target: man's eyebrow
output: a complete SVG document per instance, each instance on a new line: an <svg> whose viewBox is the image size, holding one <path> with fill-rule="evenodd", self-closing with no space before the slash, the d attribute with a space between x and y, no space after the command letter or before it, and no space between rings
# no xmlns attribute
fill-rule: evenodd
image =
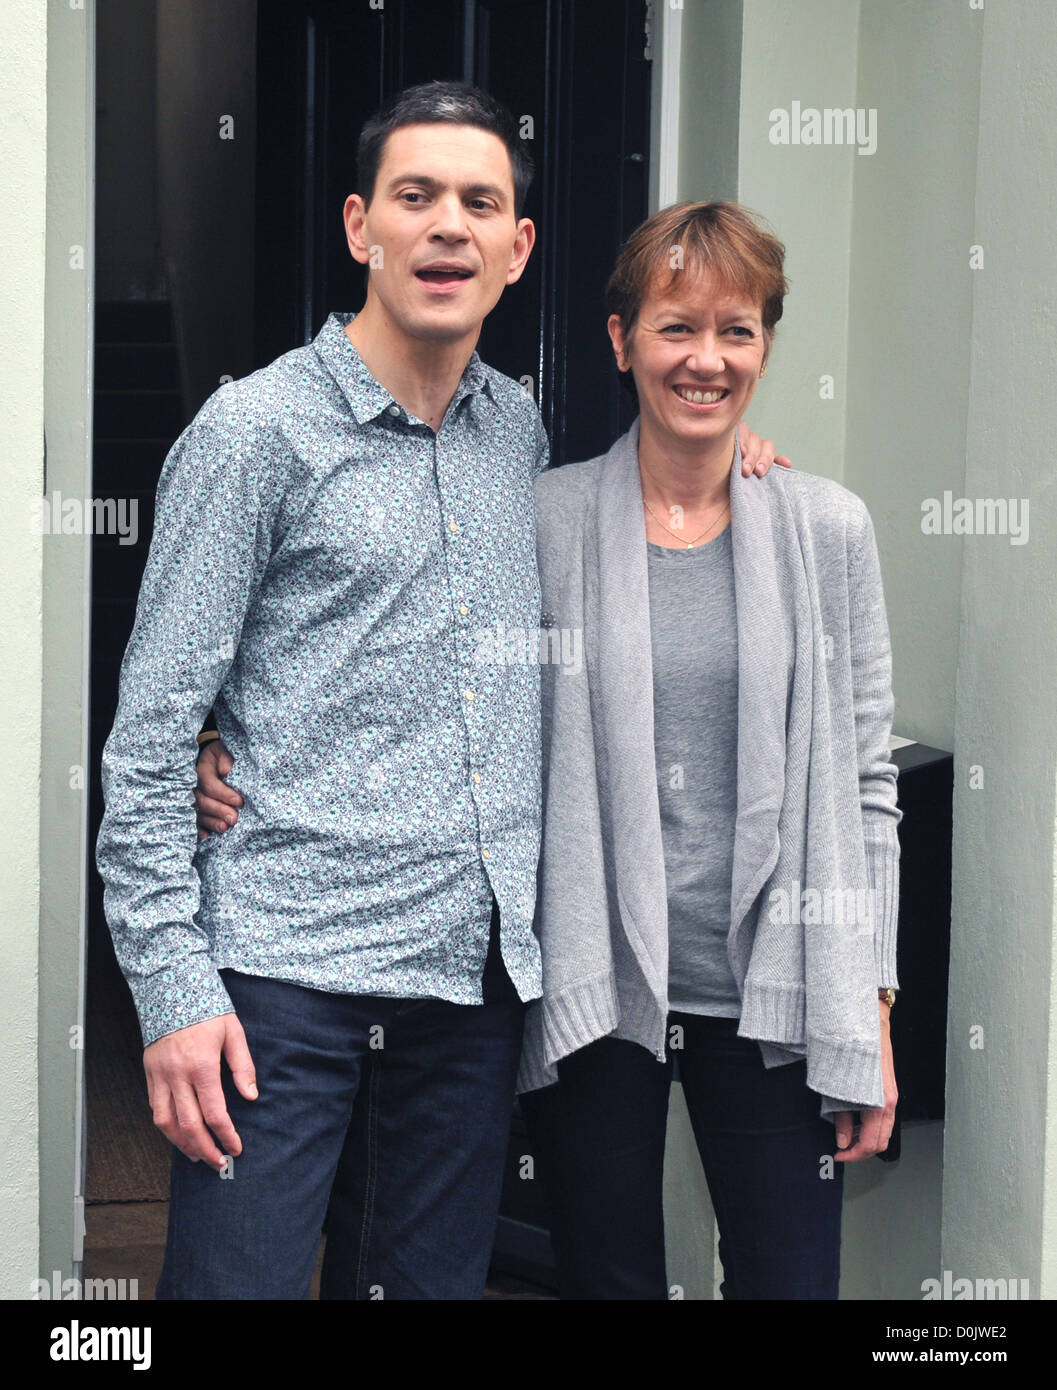
<svg viewBox="0 0 1057 1390"><path fill-rule="evenodd" d="M388 188L390 192L403 183L414 184L431 193L435 193L443 189L447 184L430 176L411 172L398 175L389 180ZM464 197L491 196L501 200L509 197L508 191L499 186L484 182L460 185L460 191Z"/></svg>

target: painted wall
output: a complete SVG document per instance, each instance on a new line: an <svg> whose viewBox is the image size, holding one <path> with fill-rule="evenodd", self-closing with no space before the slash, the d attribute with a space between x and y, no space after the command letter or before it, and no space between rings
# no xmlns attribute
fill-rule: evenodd
<svg viewBox="0 0 1057 1390"><path fill-rule="evenodd" d="M879 110L877 153L856 161L850 281L844 484L867 501L878 535L892 636L899 733L949 750L953 747L955 679L963 547L956 537L925 537L921 530L921 500L950 490L961 496L965 473L965 435L968 412L973 273L969 267L976 179L982 17L961 0L943 0L924 6L913 0L863 0L861 8L858 103Z"/></svg>
<svg viewBox="0 0 1057 1390"><path fill-rule="evenodd" d="M5 768L5 793L0 802L0 878L0 948L5 966L0 975L0 1216L4 1256L0 1263L0 1299L27 1299L38 1268L38 1063L37 1050L41 699L41 538L31 530L31 504L41 496L43 468L45 223L47 123L46 92L47 11L34 0L8 0L0 33L0 141L4 150L5 197L0 200L0 390L5 404L0 416L0 660L0 758ZM71 13L71 23L83 23L85 16Z"/></svg>
<svg viewBox="0 0 1057 1390"><path fill-rule="evenodd" d="M965 497L1030 499L1028 543L1015 546L1000 534L964 537L955 719L954 928L953 932L942 1264L956 1276L1030 1278L1033 1296L1057 1296L1053 1168L1057 1121L1054 1112L1054 837L1057 766L1057 601L1054 580L1057 497L1051 444L1057 430L1057 294L1053 230L1057 217L1057 142L1051 100L1057 85L1057 8L1042 2L988 7L976 18L984 25L975 217L961 238L984 247L984 265L972 275L973 307ZM980 767L984 786L973 789L970 768Z"/></svg>
<svg viewBox="0 0 1057 1390"><path fill-rule="evenodd" d="M793 118L795 102L803 108L855 108L856 97L858 5L844 0L799 0L795 6L779 0L754 0L745 6L742 40L738 178L738 200L763 216L787 247L786 272L791 286L767 373L747 415L755 430L771 438L805 470L840 480L844 461L852 194L857 166L870 160L848 145L812 146L774 143L771 133L781 134L781 111ZM692 7L707 18L708 2Z"/></svg>

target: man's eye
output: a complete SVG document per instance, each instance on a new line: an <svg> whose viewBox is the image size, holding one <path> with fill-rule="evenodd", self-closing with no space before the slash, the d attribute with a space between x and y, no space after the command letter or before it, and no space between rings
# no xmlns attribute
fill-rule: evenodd
<svg viewBox="0 0 1057 1390"><path fill-rule="evenodd" d="M424 195L417 192L407 192L401 195L402 199L406 201L417 200L421 200Z"/></svg>
<svg viewBox="0 0 1057 1390"><path fill-rule="evenodd" d="M687 330L687 325L678 323L665 326L661 331L665 333L676 333Z"/></svg>

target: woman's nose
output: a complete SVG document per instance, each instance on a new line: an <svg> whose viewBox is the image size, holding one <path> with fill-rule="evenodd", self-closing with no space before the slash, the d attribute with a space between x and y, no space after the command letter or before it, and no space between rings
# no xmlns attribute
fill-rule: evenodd
<svg viewBox="0 0 1057 1390"><path fill-rule="evenodd" d="M691 370L703 375L713 374L724 369L724 360L719 341L715 334L697 338L691 345L691 352L687 360L687 367Z"/></svg>

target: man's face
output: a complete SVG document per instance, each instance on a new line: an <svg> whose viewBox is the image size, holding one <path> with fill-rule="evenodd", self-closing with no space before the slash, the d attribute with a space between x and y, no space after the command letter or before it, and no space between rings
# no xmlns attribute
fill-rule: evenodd
<svg viewBox="0 0 1057 1390"><path fill-rule="evenodd" d="M478 335L484 318L496 304L505 286L519 280L535 239L533 223L515 219L513 173L507 149L497 135L473 127L448 124L425 124L399 128L387 138L370 204L366 208L360 195L351 195L345 204L345 221L351 255L370 267L369 291L398 330L417 340L449 342Z"/></svg>

